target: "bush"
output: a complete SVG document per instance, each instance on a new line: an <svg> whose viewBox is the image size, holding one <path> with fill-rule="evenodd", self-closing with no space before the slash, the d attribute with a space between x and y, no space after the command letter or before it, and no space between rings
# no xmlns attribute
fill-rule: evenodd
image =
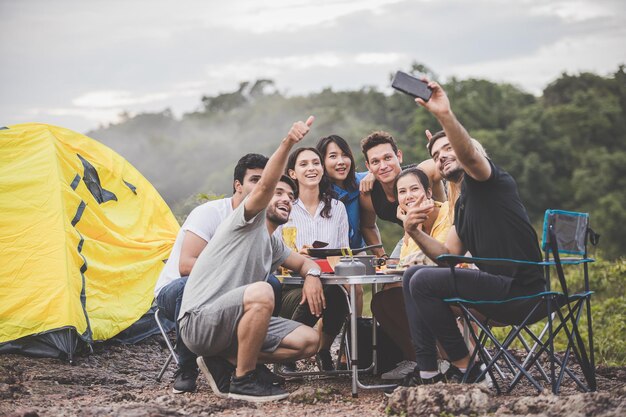
<svg viewBox="0 0 626 417"><path fill-rule="evenodd" d="M596 362L600 364L605 364L611 366L618 366L626 364L626 297L622 295L615 298L610 298L596 305L592 302L592 313L594 337L594 351L596 355Z"/></svg>
<svg viewBox="0 0 626 417"><path fill-rule="evenodd" d="M594 293L591 298L591 306L593 326L595 360L597 364L616 366L626 365L626 296L624 296L626 283L626 258L621 258L615 261L607 261L599 258L597 262L589 264L590 288ZM567 267L565 272L569 293L584 291L583 272L582 268ZM567 340L565 332L561 331L555 341L555 350L564 351L567 347ZM587 342L587 321L586 310L583 310L580 320L579 326L583 339ZM546 325L546 319L529 326L537 336ZM508 332L509 328L494 329L494 334L502 341ZM556 273L551 271L552 289L560 289ZM519 349L524 349L520 342L514 342L513 347Z"/></svg>

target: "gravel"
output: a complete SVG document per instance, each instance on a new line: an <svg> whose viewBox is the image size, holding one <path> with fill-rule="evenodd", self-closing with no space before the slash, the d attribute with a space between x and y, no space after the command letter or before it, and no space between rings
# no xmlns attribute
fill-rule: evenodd
<svg viewBox="0 0 626 417"><path fill-rule="evenodd" d="M121 416L125 417L146 416L210 416L214 415L235 416L356 416L363 417L393 414L408 416L429 415L438 416L461 415L582 415L626 416L626 367L598 368L598 392L581 394L570 384L566 384L560 397L545 393L538 395L532 387L522 386L509 395L496 396L494 391L476 385L439 385L396 390L390 399L386 398L380 390L360 390L357 398L352 398L350 380L347 376L334 378L308 377L303 380L288 382L286 388L291 394L288 399L280 402L257 404L219 398L213 395L202 374L198 380L198 388L196 393L171 394L174 365L169 368L161 382L156 382L156 375L168 355L162 339L156 336L135 345L98 344L91 355L78 357L74 366L57 359L34 358L11 354L0 355L0 416ZM364 377L366 383L381 383L375 377Z"/></svg>

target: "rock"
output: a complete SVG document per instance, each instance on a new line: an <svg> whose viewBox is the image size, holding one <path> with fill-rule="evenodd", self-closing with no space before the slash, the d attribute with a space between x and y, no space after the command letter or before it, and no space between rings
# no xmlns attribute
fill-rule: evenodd
<svg viewBox="0 0 626 417"><path fill-rule="evenodd" d="M13 392L11 389L11 385L10 385L6 383L0 383L0 399L11 399L13 396Z"/></svg>
<svg viewBox="0 0 626 417"><path fill-rule="evenodd" d="M34 410L16 410L16 411L8 415L7 417L39 417L38 411Z"/></svg>
<svg viewBox="0 0 626 417"><path fill-rule="evenodd" d="M102 414L104 416L108 414L117 417L140 417L144 416L153 417L177 417L183 415L177 411L145 404L133 404L131 405L123 406L110 413L106 411Z"/></svg>
<svg viewBox="0 0 626 417"><path fill-rule="evenodd" d="M442 415L471 415L478 415L490 412L490 392L487 388L479 385L436 384L432 385L397 389L389 400L388 409L390 413L407 416Z"/></svg>
<svg viewBox="0 0 626 417"><path fill-rule="evenodd" d="M508 412L509 414L520 415L535 415L543 413L558 403L559 397L552 395L541 395L534 397L522 397L518 400L508 404L507 411L498 409L498 412L504 413Z"/></svg>
<svg viewBox="0 0 626 417"><path fill-rule="evenodd" d="M336 394L336 390L329 388L320 388L306 387L302 387L297 390L291 393L288 398L289 402L295 403L314 404L318 402L328 402L332 400L333 394Z"/></svg>
<svg viewBox="0 0 626 417"><path fill-rule="evenodd" d="M6 384L8 383L0 383L0 399L16 399L23 395L27 395L29 393L25 386L20 383Z"/></svg>
<svg viewBox="0 0 626 417"><path fill-rule="evenodd" d="M129 401L133 401L137 398L134 395L128 392L122 392L116 394L112 396L111 401L116 402Z"/></svg>
<svg viewBox="0 0 626 417"><path fill-rule="evenodd" d="M517 415L542 416L559 416L566 415L570 417L599 416L611 417L614 416L623 416L626 411L626 400L623 395L607 392L595 392L593 393L584 393L565 396L543 395L532 397L522 397L502 406L497 410L496 414L503 416Z"/></svg>

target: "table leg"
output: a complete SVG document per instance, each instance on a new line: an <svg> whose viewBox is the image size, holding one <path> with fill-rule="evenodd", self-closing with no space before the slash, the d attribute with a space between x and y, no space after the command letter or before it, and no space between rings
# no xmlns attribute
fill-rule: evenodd
<svg viewBox="0 0 626 417"><path fill-rule="evenodd" d="M353 367L353 384L352 392L353 397L358 397L357 388L368 389L378 389L393 388L397 386L396 384L368 385L361 383L358 378L358 373L354 371L357 367ZM372 356L373 354L372 363L366 371L376 370L373 373L377 373L377 337L376 328L377 322L374 316L372 318ZM351 314L351 324L353 329L352 334L352 338L353 344L352 348L353 355L358 354L357 350L358 342L356 328L356 314ZM354 285L351 285L351 302L352 308L354 308L355 292ZM373 291L377 291L377 285L375 282ZM357 340L357 344L353 342Z"/></svg>
<svg viewBox="0 0 626 417"><path fill-rule="evenodd" d="M367 276L357 277L339 277L339 280L334 280L332 276L322 277L326 279L329 285L340 285L343 292L346 297L349 309L351 333L350 356L350 365L349 369L340 371L304 372L290 373L285 373L280 370L277 373L284 376L323 375L341 375L350 374L352 378L352 397L358 397L358 389L382 389L395 387L395 384L373 385L368 385L364 384L359 381L359 372L364 373L372 371L377 363L373 363L366 368L359 370L358 359L358 340L356 306L356 284L376 284L378 280L384 282L398 282L398 279L390 279L390 277ZM283 282L286 285L299 284L303 284L303 278L297 277L290 277ZM377 336L373 336L374 347L373 352L375 356ZM374 279L374 281L365 282L357 278ZM349 286L349 291L343 286L344 285Z"/></svg>
<svg viewBox="0 0 626 417"><path fill-rule="evenodd" d="M377 321L374 315L372 313L372 352L373 370L373 374L376 375L378 374L377 351L378 346L377 343ZM372 284L372 298L378 290L378 284Z"/></svg>
<svg viewBox="0 0 626 417"><path fill-rule="evenodd" d="M351 347L352 364L352 397L358 397L357 385L358 377L358 340L357 329L356 298L356 294L355 285L350 285L350 298L351 312L350 316L351 326Z"/></svg>

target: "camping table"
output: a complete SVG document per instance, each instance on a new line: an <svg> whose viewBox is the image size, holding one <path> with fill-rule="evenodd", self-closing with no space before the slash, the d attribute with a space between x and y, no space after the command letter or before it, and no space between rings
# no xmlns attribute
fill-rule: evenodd
<svg viewBox="0 0 626 417"><path fill-rule="evenodd" d="M322 274L321 278L322 284L329 285L347 285L349 288L349 294L348 301L350 306L349 310L351 329L351 344L350 349L351 353L350 370L352 382L352 397L358 397L358 388L367 389L381 389L395 386L395 384L375 385L365 385L359 381L358 357L356 299L356 290L355 286L361 284L370 284L375 288L377 284L401 282L403 276L399 275L388 275L384 274L378 275L346 276L338 276L330 274ZM367 370L372 369L376 370L376 324L374 319L372 330L373 337L372 364ZM305 283L303 277L297 277L283 276L282 279L283 284L290 285ZM331 371L327 373L334 374L341 373L341 371Z"/></svg>

